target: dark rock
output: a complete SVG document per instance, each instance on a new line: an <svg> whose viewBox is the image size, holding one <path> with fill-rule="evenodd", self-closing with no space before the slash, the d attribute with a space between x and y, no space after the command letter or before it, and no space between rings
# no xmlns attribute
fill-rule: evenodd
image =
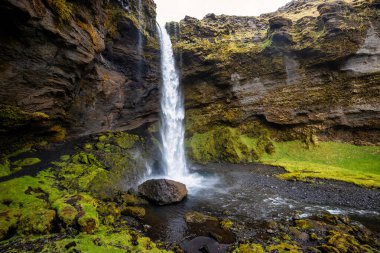
<svg viewBox="0 0 380 253"><path fill-rule="evenodd" d="M270 29L271 31L278 30L284 27L288 27L292 25L292 21L289 19L282 17L275 17L271 19L270 18L269 23Z"/></svg>
<svg viewBox="0 0 380 253"><path fill-rule="evenodd" d="M140 194L149 200L159 205L165 205L179 202L183 200L187 195L187 189L185 185L181 183L172 180L164 179L152 179L154 180L149 180L145 182L138 187L138 190Z"/></svg>
<svg viewBox="0 0 380 253"><path fill-rule="evenodd" d="M76 246L77 245L75 241L71 242L65 245L65 249L67 249L67 250L71 248Z"/></svg>
<svg viewBox="0 0 380 253"><path fill-rule="evenodd" d="M0 3L0 102L0 112L2 104L14 106L33 116L35 112L45 113L46 118L25 120L27 124L32 121L35 133L42 129L42 134L48 132L52 124L64 126L68 135L81 135L110 130L121 130L134 129L158 119L159 87L159 48L156 34L155 5L152 0L143 1L144 6L142 15L145 31L140 31L138 26L133 22L135 13L120 14L127 11L116 1L71 1L65 6L65 0L60 7L71 8L70 17L63 18L55 7L49 5L52 1L5 0ZM137 40L142 32L144 56L138 55L136 48ZM13 128L11 135L25 135L25 129ZM136 9L137 2L131 2L130 6ZM29 133L31 127L29 123L27 127Z"/></svg>
<svg viewBox="0 0 380 253"><path fill-rule="evenodd" d="M226 245L219 244L218 242L211 238L209 237L201 236L193 239L189 241L185 241L182 246L182 249L186 252L202 253L206 252L215 253L223 253L227 252L227 248Z"/></svg>

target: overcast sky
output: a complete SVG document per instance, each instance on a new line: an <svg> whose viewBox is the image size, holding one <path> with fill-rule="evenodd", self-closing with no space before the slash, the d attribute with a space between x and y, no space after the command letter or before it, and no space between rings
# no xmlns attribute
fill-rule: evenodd
<svg viewBox="0 0 380 253"><path fill-rule="evenodd" d="M209 13L246 16L257 16L261 14L275 11L280 7L284 5L291 0L153 0L157 3L158 20L160 23L170 21L178 21L184 18L186 15L198 18L202 18Z"/></svg>

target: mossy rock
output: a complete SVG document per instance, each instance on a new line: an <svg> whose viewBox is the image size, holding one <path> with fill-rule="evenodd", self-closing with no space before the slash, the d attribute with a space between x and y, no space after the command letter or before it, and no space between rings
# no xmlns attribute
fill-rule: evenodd
<svg viewBox="0 0 380 253"><path fill-rule="evenodd" d="M193 211L185 214L185 219L187 223L198 223L196 224L204 223L208 221L217 221L219 220L215 217L204 214L199 212Z"/></svg>
<svg viewBox="0 0 380 253"><path fill-rule="evenodd" d="M23 234L48 234L52 229L54 225L54 220L56 216L56 212L54 210L50 210L41 208L40 209L36 209L28 210L27 211L23 210L23 214L20 218L20 222L18 226L19 227L19 231Z"/></svg>
<svg viewBox="0 0 380 253"><path fill-rule="evenodd" d="M21 167L34 165L41 162L42 161L38 158L25 158L20 160L19 160L12 163L13 166Z"/></svg>
<svg viewBox="0 0 380 253"><path fill-rule="evenodd" d="M11 231L16 229L21 215L21 211L18 209L8 209L8 210L0 212L0 241L5 239L9 236Z"/></svg>
<svg viewBox="0 0 380 253"><path fill-rule="evenodd" d="M99 220L97 210L97 201L89 195L82 193L79 194L67 195L60 199L54 202L52 206L57 210L58 216L63 223L66 228L73 226L77 223L79 226L80 231L85 232L91 234L95 232L99 226Z"/></svg>
<svg viewBox="0 0 380 253"><path fill-rule="evenodd" d="M124 132L117 132L119 133L115 133L114 137L116 144L120 147L124 149L128 149L133 147L138 140L140 139L138 136L129 134Z"/></svg>
<svg viewBox="0 0 380 253"><path fill-rule="evenodd" d="M275 149L273 144L270 138L266 136L261 136L256 139L250 138L242 133L239 129L228 127L218 126L207 132L200 134L195 134L187 140L186 144L189 151L189 156L193 161L202 163L213 162L218 162L222 161L232 163L256 162L264 153L273 153Z"/></svg>
<svg viewBox="0 0 380 253"><path fill-rule="evenodd" d="M114 224L120 217L121 216L121 212L120 209L116 203L112 202L107 203L101 202L98 203L97 212L99 213L99 217L100 217L103 223L103 224L110 225Z"/></svg>
<svg viewBox="0 0 380 253"><path fill-rule="evenodd" d="M123 207L122 214L130 216L137 218L141 218L140 219L145 217L146 213L145 209L142 207L133 206L129 206L124 208Z"/></svg>
<svg viewBox="0 0 380 253"><path fill-rule="evenodd" d="M300 229L304 229L302 230L309 229L311 226L310 221L306 220L296 220L295 222L295 226Z"/></svg>
<svg viewBox="0 0 380 253"><path fill-rule="evenodd" d="M238 247L231 252L235 253L265 253L264 249L263 249L262 245L253 243L249 244L240 244L239 247Z"/></svg>

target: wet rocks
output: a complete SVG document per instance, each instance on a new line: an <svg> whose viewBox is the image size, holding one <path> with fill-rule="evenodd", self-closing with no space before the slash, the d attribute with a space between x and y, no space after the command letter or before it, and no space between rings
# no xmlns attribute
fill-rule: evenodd
<svg viewBox="0 0 380 253"><path fill-rule="evenodd" d="M199 212L194 211L186 213L185 218L186 222L189 223L198 223L198 224L207 222L208 221L215 221L219 220L215 217L204 214Z"/></svg>
<svg viewBox="0 0 380 253"><path fill-rule="evenodd" d="M230 232L233 225L232 221L226 219L222 221L215 217L196 211L192 211L185 214L185 220L188 226L189 231L194 234L200 236L207 236L212 238L216 240L220 243L233 243L236 239L234 233Z"/></svg>
<svg viewBox="0 0 380 253"><path fill-rule="evenodd" d="M183 200L187 195L187 189L185 185L181 183L172 180L164 179L153 179L145 182L138 187L138 192L143 196L149 200L159 205L165 205L179 202Z"/></svg>

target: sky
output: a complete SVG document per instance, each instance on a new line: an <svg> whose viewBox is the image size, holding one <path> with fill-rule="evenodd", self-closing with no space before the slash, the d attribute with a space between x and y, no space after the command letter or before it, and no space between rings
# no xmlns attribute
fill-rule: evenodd
<svg viewBox="0 0 380 253"><path fill-rule="evenodd" d="M157 3L158 22L179 21L185 17L186 15L198 18L199 19L203 18L206 14L210 13L243 16L257 16L261 14L275 11L280 7L284 5L291 0L153 0Z"/></svg>

